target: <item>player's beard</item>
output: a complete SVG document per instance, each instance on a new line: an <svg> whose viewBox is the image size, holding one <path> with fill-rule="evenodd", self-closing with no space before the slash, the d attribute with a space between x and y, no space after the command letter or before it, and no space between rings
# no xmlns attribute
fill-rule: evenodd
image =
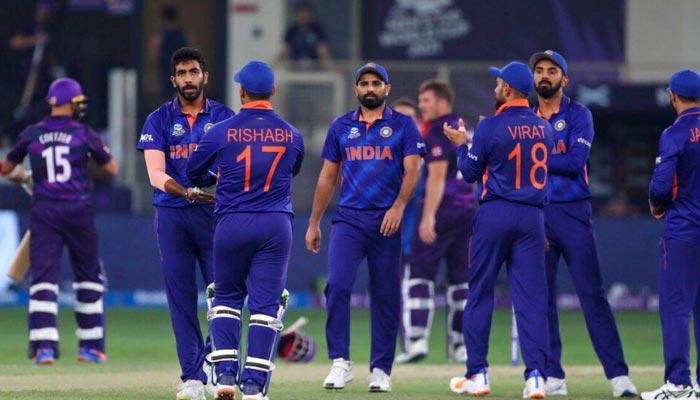
<svg viewBox="0 0 700 400"><path fill-rule="evenodd" d="M367 97L371 95L368 93L363 96L358 95L357 97L360 104L364 107L371 110L376 109L382 106L385 102L386 96L382 96L376 93L371 94L376 97Z"/></svg>
<svg viewBox="0 0 700 400"><path fill-rule="evenodd" d="M560 81L557 85L553 85L550 81L542 81L535 89L539 96L545 99L552 98L561 88L562 82ZM545 85L545 82L549 84L550 85Z"/></svg>
<svg viewBox="0 0 700 400"><path fill-rule="evenodd" d="M190 84L191 85L186 85L181 87L177 85L177 91L181 98L187 101L192 102L198 99L201 95L203 91L204 85L202 84L198 86ZM195 89L195 91L189 93L185 91L188 89Z"/></svg>
<svg viewBox="0 0 700 400"><path fill-rule="evenodd" d="M495 109L498 110L502 105L506 103L506 99L504 94L504 90L503 89L499 92L501 93L496 93L494 94L495 102Z"/></svg>

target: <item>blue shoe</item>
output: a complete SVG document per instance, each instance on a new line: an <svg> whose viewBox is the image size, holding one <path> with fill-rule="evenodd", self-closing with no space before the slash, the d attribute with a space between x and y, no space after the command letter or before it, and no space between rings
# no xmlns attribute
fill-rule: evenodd
<svg viewBox="0 0 700 400"><path fill-rule="evenodd" d="M78 351L77 360L81 362L98 363L103 363L107 361L107 357L105 353L95 349L86 348L81 346Z"/></svg>
<svg viewBox="0 0 700 400"><path fill-rule="evenodd" d="M258 384L252 380L247 380L243 387L243 395L241 400L260 400L264 399L262 392L262 386Z"/></svg>
<svg viewBox="0 0 700 400"><path fill-rule="evenodd" d="M235 400L236 382L236 377L230 369L227 369L226 371L218 375L218 381L216 387L216 400Z"/></svg>
<svg viewBox="0 0 700 400"><path fill-rule="evenodd" d="M51 348L41 348L36 351L33 361L37 365L49 365L53 364L55 357L55 351Z"/></svg>

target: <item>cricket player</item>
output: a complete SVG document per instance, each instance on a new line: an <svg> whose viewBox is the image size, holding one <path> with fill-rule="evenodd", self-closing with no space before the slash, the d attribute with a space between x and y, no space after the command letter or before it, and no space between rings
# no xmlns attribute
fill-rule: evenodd
<svg viewBox="0 0 700 400"><path fill-rule="evenodd" d="M371 311L371 346L369 391L374 392L387 392L392 390L390 378L396 345L401 308L400 275L401 235L399 230L405 207L414 192L418 179L420 158L425 154L425 147L415 123L410 117L396 112L385 104L391 89L388 73L381 65L371 62L359 68L356 72L354 90L360 105L359 109L339 117L331 124L322 152L324 162L317 185L306 237L306 248L317 254L321 245L320 221L332 195L338 176L342 176L339 202L332 221L328 260L328 281L325 291L327 312L326 337L332 368L322 384L327 389L341 389L353 378L350 359L350 297L360 263L366 257L369 266Z"/></svg>
<svg viewBox="0 0 700 400"><path fill-rule="evenodd" d="M424 159L419 187L424 189L418 193L418 224L412 236L410 262L406 264L402 289L403 300L402 329L404 333L404 352L398 355L396 361L402 363L417 361L427 357L430 331L435 308L434 299L435 281L440 263L444 258L447 269L446 340L448 361L466 363L466 352L462 332L462 316L467 297L468 285L468 245L476 204L473 184L469 184L460 177L457 165L457 147L443 134L443 123L457 127L459 117L451 112L455 92L449 84L432 78L419 87L418 103L422 118L429 122L429 130L424 138L427 154Z"/></svg>
<svg viewBox="0 0 700 400"><path fill-rule="evenodd" d="M76 292L75 314L78 327L76 334L79 340L78 361L101 363L106 361L104 330L104 277L99 263L97 234L94 222L94 209L90 197L91 187L87 161L92 159L102 171L112 176L117 175L118 165L92 128L78 121L84 115L86 98L78 82L70 78L61 78L53 82L48 89L47 100L51 107L51 115L24 130L2 163L0 174L18 182L24 181L26 172L16 167L29 155L34 186L30 223L32 235L30 243L29 357L38 365L52 364L59 355L59 337L57 323L60 264L64 245L68 247L75 278L74 288Z"/></svg>
<svg viewBox="0 0 700 400"><path fill-rule="evenodd" d="M195 48L181 48L174 53L171 60L171 83L177 91L177 97L165 103L146 118L137 147L143 151L150 181L153 188L153 204L155 208L155 228L166 292L181 371L180 379L184 382L177 395L177 400L203 400L206 375L202 368L206 351L197 311L198 290L196 283L197 268L207 285L213 282L212 249L214 220L212 195L200 194L185 173L185 165L200 140L213 125L235 115L229 108L204 96L204 88L208 81L207 64L202 54Z"/></svg>
<svg viewBox="0 0 700 400"><path fill-rule="evenodd" d="M597 248L591 217L591 194L588 183L589 155L594 137L594 131L591 113L586 107L570 99L563 92L568 83L568 68L564 57L555 51L548 50L533 54L529 61L534 74L535 84L538 100L534 110L538 115L548 121L553 129L555 146L549 158L549 204L544 208L547 239L549 243L546 254L546 261L549 296L548 303L548 317L550 341L546 372L547 377L546 388L547 395L568 395L564 373L561 363L562 346L557 313L557 276L559 260L562 256L566 262L579 298L594 349L612 386L614 397L637 396L638 392L628 376L628 370L614 317L603 287Z"/></svg>
<svg viewBox="0 0 700 400"><path fill-rule="evenodd" d="M187 163L187 177L198 186L209 186L217 180L208 172L215 164L218 176L215 213L217 217L214 238L215 295L209 317L213 343L216 350L210 354L218 376L217 395L219 400L234 400L236 385L241 385L243 390L242 400L263 400L266 394L277 348L277 337L282 329L282 322L278 318L278 310L287 275L287 269L292 243L292 206L291 201L292 179L300 170L304 155L304 143L300 132L274 112L270 99L276 92L273 71L265 62L249 61L234 77L234 81L240 83L241 110L238 115L214 126L201 141ZM250 313L245 362L239 376L239 350L241 346L241 313L246 297Z"/></svg>
<svg viewBox="0 0 700 400"><path fill-rule="evenodd" d="M525 367L524 376L526 381L523 398L544 398L544 373L547 354L547 286L545 270L545 232L543 208L547 203L547 162L553 146L551 126L529 108L527 97L533 86L533 76L526 64L512 61L501 69L490 67L489 72L496 77L495 99L498 108L495 116L484 119L477 125L471 149L467 147L466 129L461 119L457 130L445 123L445 134L458 146L459 169L467 182L479 181L477 194L480 202L470 246L469 266L470 270L468 301L463 315L464 337L468 354L465 377L452 378L449 389L459 394L482 395L490 393L490 382L487 376L487 359L491 322L494 304L494 287L501 264L506 263L513 304Z"/></svg>
<svg viewBox="0 0 700 400"><path fill-rule="evenodd" d="M700 271L698 264L700 253L700 76L691 70L680 70L670 77L668 88L670 102L677 115L675 122L662 133L659 142L659 149L649 189L649 202L652 215L657 219L664 219L664 231L660 241L659 274L659 305L665 365L663 384L659 389L641 393L641 399L696 399L696 393L691 385L689 365L689 322L700 284Z"/></svg>

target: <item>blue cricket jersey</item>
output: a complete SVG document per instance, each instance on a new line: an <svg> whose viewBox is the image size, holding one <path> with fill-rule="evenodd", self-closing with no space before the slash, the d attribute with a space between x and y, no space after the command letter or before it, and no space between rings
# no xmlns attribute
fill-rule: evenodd
<svg viewBox="0 0 700 400"><path fill-rule="evenodd" d="M215 162L218 178L216 196L215 213L219 215L236 212L286 212L292 214L291 194L292 190L292 178L299 172L304 156L304 145L302 136L299 131L274 112L269 101L254 101L244 105L236 116L214 126L206 134L188 160L186 170L188 179L199 186L208 186L214 183L215 179L208 171Z"/></svg>
<svg viewBox="0 0 700 400"><path fill-rule="evenodd" d="M232 110L218 102L205 98L203 110L197 116L192 116L183 112L180 106L179 98L177 97L165 103L148 116L143 126L137 148L142 151L152 149L163 151L165 155L165 173L185 188L194 186L185 175L185 166L188 159L205 133L216 123L236 115ZM153 206L176 207L197 206L202 204L191 204L183 197L171 195L154 187L153 194Z"/></svg>
<svg viewBox="0 0 700 400"><path fill-rule="evenodd" d="M539 117L530 108L525 98L508 102L499 108L495 116L480 121L476 128L471 149L462 144L458 149L459 167L465 180L470 183L479 180L477 191L480 203L492 200L499 199L541 207L547 204L547 162L553 146L553 135L551 126L543 119Z"/></svg>
<svg viewBox="0 0 700 400"><path fill-rule="evenodd" d="M364 210L378 210L390 208L396 199L402 186L404 173L403 160L407 155L425 155L425 146L417 127L412 118L394 111L389 107L385 107L381 118L369 125L363 120L360 109L355 110L336 119L330 126L322 152L322 157L334 163L342 163L342 179L338 206Z"/></svg>
<svg viewBox="0 0 700 400"><path fill-rule="evenodd" d="M564 95L559 106L559 110L550 117L549 122L553 129L554 139L554 147L548 163L549 203L557 203L577 201L591 198L588 175L590 167L589 156L594 137L594 130L591 112L588 108ZM532 109L538 114L538 105Z"/></svg>
<svg viewBox="0 0 700 400"><path fill-rule="evenodd" d="M649 200L653 206L661 207L666 210L664 236L690 242L700 243L700 107L694 107L679 114L675 122L662 133L659 143L659 150L649 189Z"/></svg>

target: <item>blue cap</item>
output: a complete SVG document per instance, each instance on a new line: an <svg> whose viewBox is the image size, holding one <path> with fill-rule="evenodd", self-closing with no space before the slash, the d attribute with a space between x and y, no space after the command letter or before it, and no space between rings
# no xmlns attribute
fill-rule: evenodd
<svg viewBox="0 0 700 400"><path fill-rule="evenodd" d="M364 65L357 70L355 78L356 85L362 75L369 72L377 74L386 84L390 84L388 74L385 68L380 65L373 62L371 62Z"/></svg>
<svg viewBox="0 0 700 400"><path fill-rule="evenodd" d="M248 92L259 94L264 94L271 93L274 87L274 75L270 66L264 62L256 60L252 60L243 66L234 76L233 80L238 83Z"/></svg>
<svg viewBox="0 0 700 400"><path fill-rule="evenodd" d="M550 60L562 69L564 75L568 75L568 67L566 61L562 55L552 50L546 50L543 52L539 52L532 55L529 60L530 67L534 70L535 67L538 62L544 59Z"/></svg>
<svg viewBox="0 0 700 400"><path fill-rule="evenodd" d="M521 62L513 61L506 65L501 69L494 67L489 67L488 70L492 75L502 79L512 87L526 95L528 95L534 86L534 78L532 73L528 66Z"/></svg>
<svg viewBox="0 0 700 400"><path fill-rule="evenodd" d="M696 98L700 97L700 75L699 75L693 71L687 69L678 71L671 75L669 80L668 89L677 95L690 98Z"/></svg>
<svg viewBox="0 0 700 400"><path fill-rule="evenodd" d="M47 102L52 106L59 106L71 103L78 103L86 100L87 98L83 94L81 86L76 80L69 78L61 78L52 82L48 90L47 97Z"/></svg>

